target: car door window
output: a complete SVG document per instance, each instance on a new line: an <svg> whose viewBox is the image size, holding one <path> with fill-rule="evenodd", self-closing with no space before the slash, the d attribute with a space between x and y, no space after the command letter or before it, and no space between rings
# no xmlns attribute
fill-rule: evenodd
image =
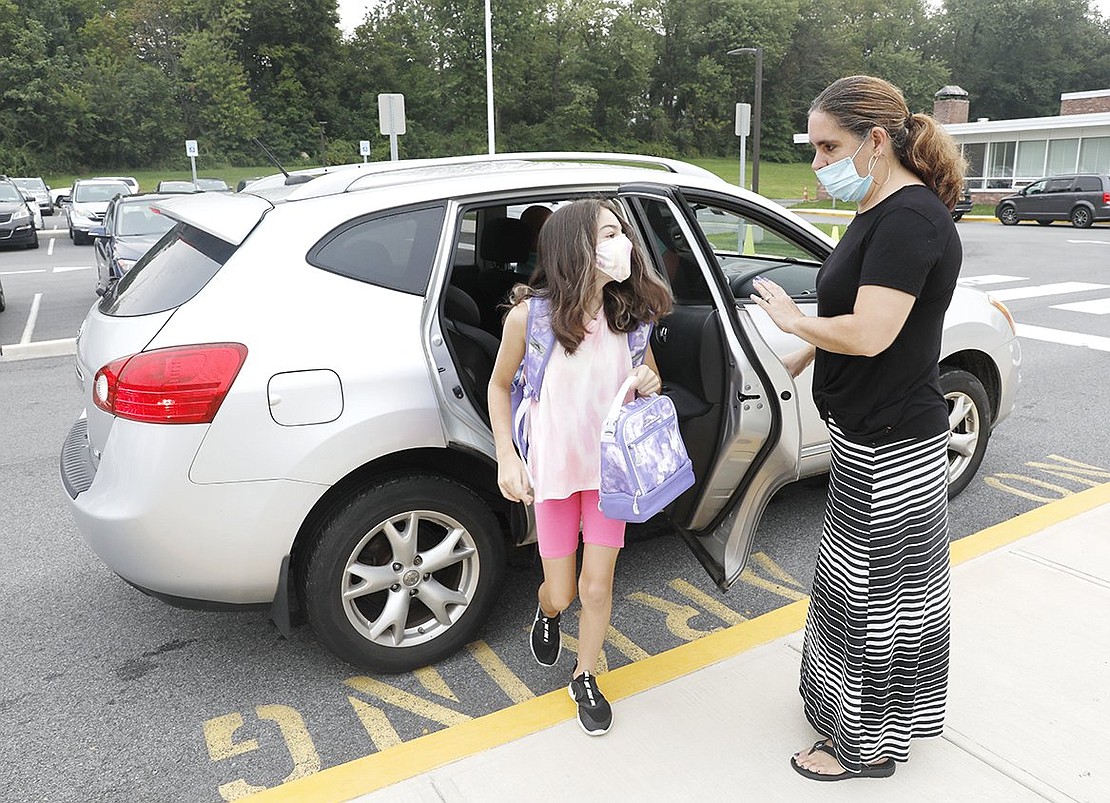
<svg viewBox="0 0 1110 803"><path fill-rule="evenodd" d="M1025 191L1025 195L1029 196L1041 194L1045 191L1046 182L1042 180L1033 183L1028 186Z"/></svg>
<svg viewBox="0 0 1110 803"><path fill-rule="evenodd" d="M749 303L754 290L753 281L756 276L764 276L776 282L793 296L810 296L816 293L816 275L822 260L811 245L801 242L796 235L771 226L750 216L743 211L713 201L688 198L693 215L710 247L735 299Z"/></svg>
<svg viewBox="0 0 1110 803"><path fill-rule="evenodd" d="M325 236L308 252L307 261L318 268L363 282L418 295L425 294L445 216L444 206L404 210L386 215L378 215L347 222Z"/></svg>
<svg viewBox="0 0 1110 803"><path fill-rule="evenodd" d="M1096 176L1081 176L1076 179L1075 188L1076 192L1101 192L1101 180Z"/></svg>
<svg viewBox="0 0 1110 803"><path fill-rule="evenodd" d="M1058 179L1048 180L1045 191L1048 194L1066 192L1070 191L1072 184L1072 179L1068 178L1064 179Z"/></svg>

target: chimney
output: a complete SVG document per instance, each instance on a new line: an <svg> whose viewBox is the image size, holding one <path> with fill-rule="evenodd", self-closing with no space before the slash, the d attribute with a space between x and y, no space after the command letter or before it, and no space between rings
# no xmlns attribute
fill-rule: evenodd
<svg viewBox="0 0 1110 803"><path fill-rule="evenodd" d="M959 123L968 123L969 111L968 93L957 85L948 85L939 90L934 96L933 116L940 124Z"/></svg>
<svg viewBox="0 0 1110 803"><path fill-rule="evenodd" d="M1092 91L1065 93L1061 93L1060 116L1068 115L1110 112L1110 89Z"/></svg>

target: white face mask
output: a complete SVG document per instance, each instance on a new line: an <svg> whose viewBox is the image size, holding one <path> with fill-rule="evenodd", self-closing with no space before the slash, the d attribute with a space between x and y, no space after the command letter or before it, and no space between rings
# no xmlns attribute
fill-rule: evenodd
<svg viewBox="0 0 1110 803"><path fill-rule="evenodd" d="M617 282L622 282L630 277L631 271L631 257L633 245L631 241L627 236L621 234L614 237L605 239L598 243L595 253L597 269Z"/></svg>

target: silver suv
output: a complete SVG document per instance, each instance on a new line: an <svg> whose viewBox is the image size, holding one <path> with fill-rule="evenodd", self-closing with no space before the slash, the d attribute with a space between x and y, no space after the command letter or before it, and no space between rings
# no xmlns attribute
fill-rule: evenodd
<svg viewBox="0 0 1110 803"><path fill-rule="evenodd" d="M77 368L87 406L62 447L61 474L79 529L105 563L135 587L174 604L203 608L267 606L283 632L303 613L323 643L346 660L377 672L403 671L439 660L472 639L496 602L509 550L534 540L530 511L499 496L485 391L499 342L502 300L533 258L523 210L593 195L615 198L626 209L656 267L675 290L676 308L655 330L652 344L667 391L675 401L699 482L660 516L679 530L719 586L726 590L743 570L761 513L771 495L786 483L828 470L828 436L810 397L808 371L794 382L777 357L797 346L747 300L756 274L772 276L813 315L816 271L833 246L824 233L777 205L683 162L614 154L522 154L332 167L326 173L262 179L240 194L206 193L158 201L157 209L179 222L88 314L78 339ZM975 473L993 427L1013 410L1021 354L1006 309L974 289L958 288L946 319L942 383L951 408L951 489L957 493Z"/></svg>
<svg viewBox="0 0 1110 803"><path fill-rule="evenodd" d="M1023 220L1034 220L1043 225L1050 225L1053 221L1068 220L1075 228L1088 228L1096 221L1110 221L1110 175L1082 174L1055 176L1036 181L1022 188L1018 193L1002 198L996 206L995 215L1004 225L1014 225Z"/></svg>

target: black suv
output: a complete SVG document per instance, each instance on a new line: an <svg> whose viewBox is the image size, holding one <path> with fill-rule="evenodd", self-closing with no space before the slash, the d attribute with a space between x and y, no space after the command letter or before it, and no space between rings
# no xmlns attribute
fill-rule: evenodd
<svg viewBox="0 0 1110 803"><path fill-rule="evenodd" d="M995 215L1004 225L1014 225L1023 220L1034 220L1043 225L1048 225L1057 220L1069 220L1074 227L1086 228L1096 221L1110 221L1110 176L1087 173L1049 177L1031 183L1015 194L1002 198L996 206Z"/></svg>

